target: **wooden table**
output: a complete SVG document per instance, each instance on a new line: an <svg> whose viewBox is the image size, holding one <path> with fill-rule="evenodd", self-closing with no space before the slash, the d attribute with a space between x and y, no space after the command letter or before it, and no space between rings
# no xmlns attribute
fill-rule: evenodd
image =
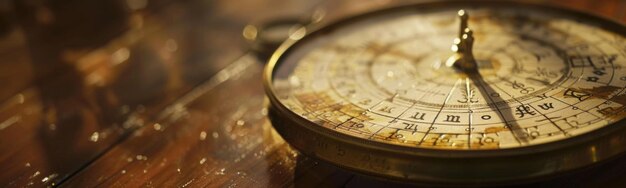
<svg viewBox="0 0 626 188"><path fill-rule="evenodd" d="M407 1L380 0L372 1L344 0L340 1L220 0L118 0L96 1L67 0L0 1L0 138L0 187L33 187L54 186L83 187L203 187L333 187L410 186L355 174L298 154L274 132L266 117L265 100L260 80L263 63L250 49L240 33L245 25L284 18L304 19L322 11L327 14L321 24L357 13ZM555 185L615 187L626 184L626 156L545 182L518 185ZM590 0L547 2L599 13L626 22L626 1L612 0L597 2Z"/></svg>

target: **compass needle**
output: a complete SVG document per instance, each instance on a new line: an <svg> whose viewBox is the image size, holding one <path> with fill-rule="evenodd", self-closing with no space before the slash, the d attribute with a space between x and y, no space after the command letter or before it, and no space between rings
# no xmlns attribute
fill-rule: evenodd
<svg viewBox="0 0 626 188"><path fill-rule="evenodd" d="M301 37L287 40L274 54L267 65L264 80L269 103L269 117L276 131L289 143L304 154L354 171L393 179L434 183L463 183L474 182L497 183L544 177L583 167L612 157L626 151L626 119L626 72L620 70L626 63L622 40L626 41L626 27L605 19L570 10L533 4L505 1L448 1L406 5L357 16L314 30Z"/></svg>

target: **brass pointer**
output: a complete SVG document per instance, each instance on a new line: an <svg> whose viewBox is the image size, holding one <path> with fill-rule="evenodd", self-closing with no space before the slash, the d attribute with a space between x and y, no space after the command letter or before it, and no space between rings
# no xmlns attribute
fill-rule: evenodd
<svg viewBox="0 0 626 188"><path fill-rule="evenodd" d="M454 44L451 49L455 53L447 59L445 63L447 67L452 67L465 73L468 74L476 73L478 69L476 61L474 58L472 49L474 40L472 30L468 28L468 20L469 16L465 10L459 10L457 13L461 21L460 25L458 38L454 39Z"/></svg>
<svg viewBox="0 0 626 188"><path fill-rule="evenodd" d="M454 44L451 49L455 53L447 59L445 63L447 67L450 67L465 74L464 78L465 82L466 95L468 96L472 95L472 85L476 85L478 87L478 91L482 93L486 100L490 103L489 107L494 111L496 111L500 119L503 120L507 128L510 129L517 141L522 144L527 144L529 140L516 121L512 121L515 117L511 107L506 103L504 103L503 107L498 107L497 102L506 101L498 95L491 95L498 92L488 84L480 74L478 70L478 66L473 54L473 46L474 40L472 30L468 28L468 20L469 16L466 11L461 9L457 14L461 21L460 25L458 38L454 39ZM472 123L470 118L469 129L472 130ZM471 104L467 106L471 112L472 111ZM471 141L471 133L469 138ZM470 84L471 81L474 84Z"/></svg>

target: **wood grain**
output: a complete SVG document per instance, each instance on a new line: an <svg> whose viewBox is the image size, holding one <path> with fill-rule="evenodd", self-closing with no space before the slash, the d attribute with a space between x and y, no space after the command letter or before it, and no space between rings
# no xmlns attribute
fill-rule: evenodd
<svg viewBox="0 0 626 188"><path fill-rule="evenodd" d="M261 23L284 17L308 18L317 10L326 10L326 18L321 24L343 17L405 1L306 1L252 0L232 1L174 0L42 1L7 1L0 4L0 103L0 187L54 186L81 187L279 187L360 187L385 186L404 187L413 186L355 174L299 154L275 133L266 117L264 93L260 81L263 63L248 51L247 43L239 34L247 23ZM591 186L618 187L626 183L626 156L564 176L532 184L526 182L519 186ZM626 22L625 1L613 0L601 1L578 0L574 1L540 1L594 12Z"/></svg>

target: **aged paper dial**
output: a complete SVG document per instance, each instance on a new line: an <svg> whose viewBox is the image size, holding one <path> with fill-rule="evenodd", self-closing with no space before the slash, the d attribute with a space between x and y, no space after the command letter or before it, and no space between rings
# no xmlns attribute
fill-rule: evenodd
<svg viewBox="0 0 626 188"><path fill-rule="evenodd" d="M520 148L531 148L552 143L567 142L572 139L615 124L625 117L626 93L626 56L625 37L602 23L574 14L533 7L520 8L506 3L498 6L437 6L427 9L404 9L371 16L328 29L288 48L286 53L273 59L279 62L269 69L269 91L275 98L273 102L310 124L298 126L316 126L332 134L381 145L392 145L409 151L413 148L431 151L495 151ZM282 118L294 118L283 114Z"/></svg>

